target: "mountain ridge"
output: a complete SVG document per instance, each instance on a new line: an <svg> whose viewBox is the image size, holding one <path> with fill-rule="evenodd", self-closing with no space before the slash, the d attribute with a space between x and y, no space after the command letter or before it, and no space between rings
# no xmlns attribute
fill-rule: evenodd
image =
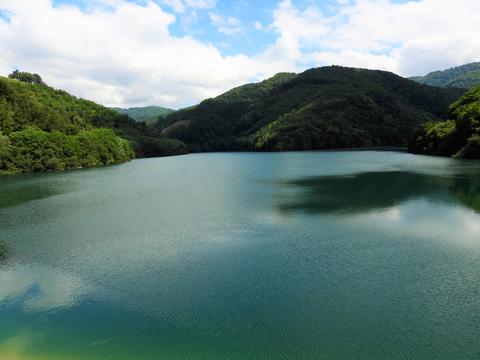
<svg viewBox="0 0 480 360"><path fill-rule="evenodd" d="M426 85L448 88L454 87L468 89L480 85L480 62L475 62L467 64L443 70L435 71L423 76L419 76L411 77L410 79Z"/></svg>
<svg viewBox="0 0 480 360"><path fill-rule="evenodd" d="M423 122L433 119L440 119L446 114L449 104L460 97L464 91L459 89L444 89L422 85L389 72L334 66L311 69L299 74L283 73L258 83L240 86L212 99L208 99L193 108L178 111L165 117L163 124L157 127L166 136L178 139L186 143L190 151L227 151L246 150L271 151L326 149L371 146L400 145L406 144L411 131Z"/></svg>

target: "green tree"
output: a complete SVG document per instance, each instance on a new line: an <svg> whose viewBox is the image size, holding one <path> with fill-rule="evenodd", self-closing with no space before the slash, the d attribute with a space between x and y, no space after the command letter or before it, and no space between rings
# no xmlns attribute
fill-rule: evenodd
<svg viewBox="0 0 480 360"><path fill-rule="evenodd" d="M415 131L410 140L409 147L409 151L413 153L453 156L464 158L480 158L480 86L470 90L459 100L452 104L448 112L449 120L441 122L430 122L423 125Z"/></svg>
<svg viewBox="0 0 480 360"><path fill-rule="evenodd" d="M45 85L39 85L41 79L33 74L15 72L8 78L0 77L0 131L4 135L0 135L0 170L11 172L50 171L84 167L109 165L127 161L135 157L174 155L187 152L185 145L180 141L167 139L156 130L151 130L143 123L138 123L129 117L90 101L77 98L61 90L57 90ZM19 78L26 81L18 81Z"/></svg>
<svg viewBox="0 0 480 360"><path fill-rule="evenodd" d="M6 135L5 137L0 131L0 170L6 169L8 167L8 163L10 152L10 146L9 139Z"/></svg>
<svg viewBox="0 0 480 360"><path fill-rule="evenodd" d="M42 79L41 76L35 73L22 72L18 70L14 70L9 76L9 78L18 80L26 83L31 84L45 85L45 84Z"/></svg>

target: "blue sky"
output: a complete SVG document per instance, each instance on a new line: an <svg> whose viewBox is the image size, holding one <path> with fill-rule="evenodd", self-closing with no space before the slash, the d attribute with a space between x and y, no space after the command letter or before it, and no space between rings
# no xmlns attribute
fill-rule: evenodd
<svg viewBox="0 0 480 360"><path fill-rule="evenodd" d="M278 4L278 0L248 1L236 1L228 0L226 1L217 1L214 12L225 17L232 17L241 21L244 28L243 31L230 35L220 32L212 23L210 17L212 10L204 11L197 11L198 18L189 23L189 15L172 26L172 33L179 36L187 34L209 41L216 45L225 54L230 55L241 54L254 55L260 52L270 44L274 42L276 38L276 34L274 29L268 27L273 21L273 13ZM309 0L298 0L294 3L299 7L304 8L310 5L316 5L327 13L332 11L332 8L336 6L336 0L330 0L319 1ZM255 26L261 25L263 30L259 31Z"/></svg>
<svg viewBox="0 0 480 360"><path fill-rule="evenodd" d="M245 54L251 56L260 52L275 40L276 34L274 29L268 27L274 21L273 14L280 1L276 0L262 0L258 1L244 0L216 0L214 8L194 8L177 15L179 19L170 26L172 35L179 36L187 35L213 44L221 50L223 54L228 55ZM310 7L315 7L319 9L326 15L334 15L339 8L339 2L335 0L294 0L296 7L303 9ZM212 12L223 17L229 17L239 20L243 30L232 34L226 34L220 31L212 22L211 17ZM57 6L66 5L73 5L87 11L91 8L92 1L86 0L54 0L53 4ZM175 13L175 7L170 5L168 1L154 0L157 4L163 7L168 11ZM145 4L143 0L127 0L136 4ZM391 1L398 4L407 3L408 0ZM262 30L255 29L260 25L262 26ZM107 5L106 8L115 9Z"/></svg>
<svg viewBox="0 0 480 360"><path fill-rule="evenodd" d="M110 106L130 106L161 105L176 108L191 105L247 82L259 81L281 71L300 72L311 67L337 65L392 71L403 76L421 75L433 71L480 60L480 42L475 31L480 17L480 0L470 0L238 0L0 0L0 74L6 74L16 68L39 73L51 85Z"/></svg>
<svg viewBox="0 0 480 360"><path fill-rule="evenodd" d="M232 55L241 53L249 55L253 55L259 52L275 40L276 36L275 32L267 27L273 20L273 12L278 2L277 0L250 1L244 0L236 1L232 0L218 0L213 8L200 8L188 9L183 13L177 14L178 19L170 27L172 35L179 36L188 35L213 44L221 50L223 54ZM212 22L210 16L212 12L225 17L231 17L240 20L244 29L244 31L230 35L220 32ZM67 5L75 5L87 12L91 6L91 1L85 0L54 0L53 2L56 6ZM337 2L333 0L318 1L308 0L298 0L297 4L304 6L312 3L316 3L326 10ZM170 12L175 13L175 8L164 1L156 0L155 2ZM259 31L254 28L257 22L264 27L263 31ZM145 1L130 0L129 2L141 4Z"/></svg>

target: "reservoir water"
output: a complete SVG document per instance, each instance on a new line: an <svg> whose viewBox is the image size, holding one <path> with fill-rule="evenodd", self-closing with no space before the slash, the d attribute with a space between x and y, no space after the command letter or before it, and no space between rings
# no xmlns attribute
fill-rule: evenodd
<svg viewBox="0 0 480 360"><path fill-rule="evenodd" d="M263 153L218 153L140 160L114 167L66 172L0 177L0 272L0 360L181 360L384 359L480 359L480 162L420 156L390 151L334 151L330 152Z"/></svg>

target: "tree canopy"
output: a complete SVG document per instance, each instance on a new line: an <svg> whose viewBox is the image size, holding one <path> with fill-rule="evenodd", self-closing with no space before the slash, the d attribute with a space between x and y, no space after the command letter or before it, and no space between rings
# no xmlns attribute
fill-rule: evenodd
<svg viewBox="0 0 480 360"><path fill-rule="evenodd" d="M18 70L14 70L8 77L12 79L14 79L30 84L46 85L45 84L42 79L41 76L35 73L34 74L27 72L22 72Z"/></svg>
<svg viewBox="0 0 480 360"><path fill-rule="evenodd" d="M480 158L480 86L470 90L459 100L451 105L448 114L448 120L441 122L428 122L417 129L413 134L409 143L409 149L412 153L451 156L466 158Z"/></svg>
<svg viewBox="0 0 480 360"><path fill-rule="evenodd" d="M173 155L186 152L185 146L178 140L165 139L161 134L150 132L145 124L138 123L127 116L87 100L77 98L64 91L51 88L44 83L38 75L16 71L8 78L0 77L0 171L19 172L57 170L114 164L127 161L135 157Z"/></svg>

